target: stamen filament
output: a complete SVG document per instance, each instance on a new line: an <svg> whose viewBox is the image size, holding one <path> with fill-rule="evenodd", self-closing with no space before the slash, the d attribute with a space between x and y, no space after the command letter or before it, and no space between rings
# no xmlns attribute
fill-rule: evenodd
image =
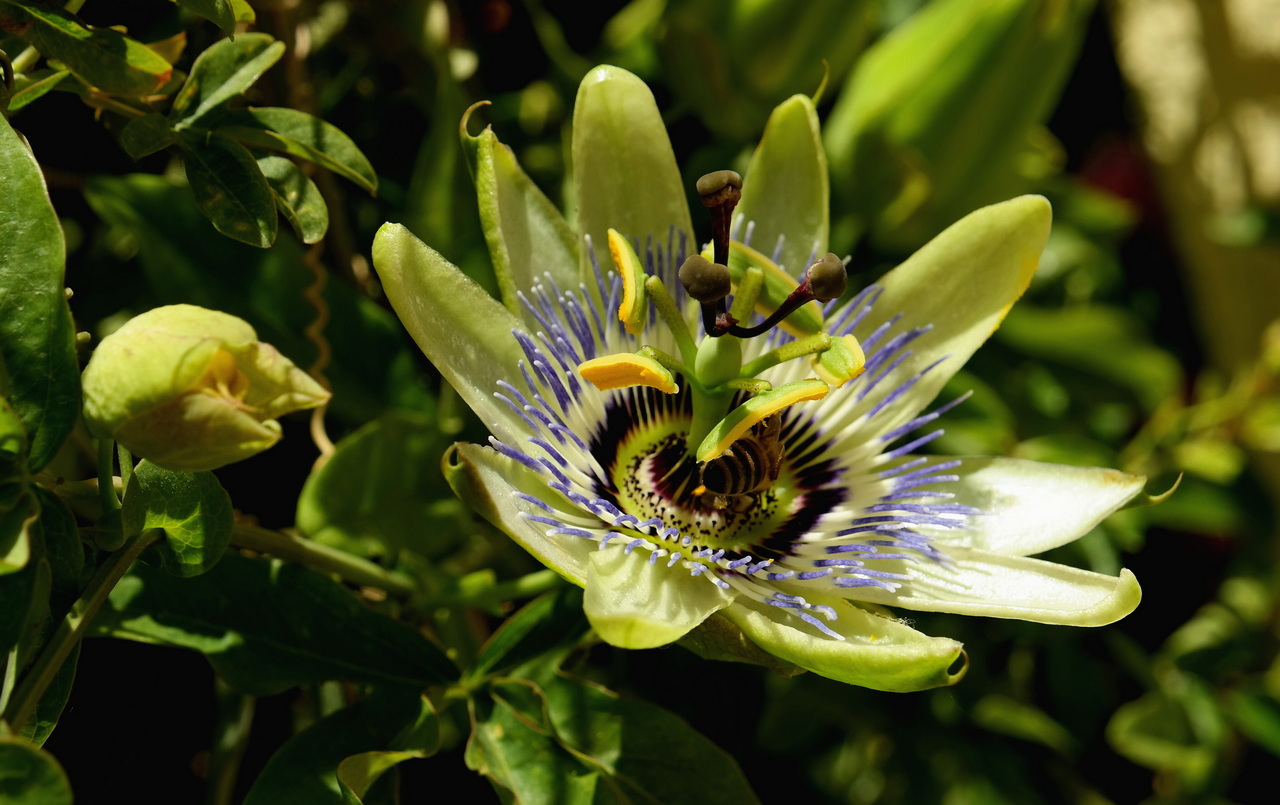
<svg viewBox="0 0 1280 805"><path fill-rule="evenodd" d="M811 336L790 342L764 354L742 367L741 373L742 377L753 377L766 370L784 362L806 356L822 353L831 347L831 337L825 333L818 333Z"/></svg>
<svg viewBox="0 0 1280 805"><path fill-rule="evenodd" d="M682 313L672 296L658 277L650 275L645 282L645 288L657 312L672 333L683 362L687 366L695 365L698 349ZM685 372L685 377L691 377L689 373Z"/></svg>

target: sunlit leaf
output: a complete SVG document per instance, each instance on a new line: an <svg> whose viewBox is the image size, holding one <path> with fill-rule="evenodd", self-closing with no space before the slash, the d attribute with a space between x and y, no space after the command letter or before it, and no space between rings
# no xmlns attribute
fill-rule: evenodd
<svg viewBox="0 0 1280 805"><path fill-rule="evenodd" d="M252 86L265 71L278 61L285 51L285 45L262 33L245 33L233 39L222 40L205 50L195 61L185 84L175 97L170 116L178 129L197 123L205 116Z"/></svg>
<svg viewBox="0 0 1280 805"><path fill-rule="evenodd" d="M9 377L8 398L21 418L29 440L29 465L34 471L43 468L66 439L79 413L79 370L74 348L74 330L64 290L65 249L62 229L50 201L39 165L6 120L0 120L0 176L4 176L4 192L0 192L0 311L0 357Z"/></svg>
<svg viewBox="0 0 1280 805"><path fill-rule="evenodd" d="M267 156L256 159L270 187L278 210L284 215L301 241L308 244L316 243L324 237L329 225L329 217L327 205L319 190L309 177L292 161L282 157Z"/></svg>
<svg viewBox="0 0 1280 805"><path fill-rule="evenodd" d="M112 29L87 27L71 14L60 9L21 0L0 0L0 28L20 36L47 58L64 63L69 70L87 83L112 94L136 96L152 94L169 80L173 68L161 56L143 44Z"/></svg>
<svg viewBox="0 0 1280 805"><path fill-rule="evenodd" d="M71 74L69 70L42 69L16 75L13 93L10 97L8 108L10 114L18 111L58 86L61 81Z"/></svg>
<svg viewBox="0 0 1280 805"><path fill-rule="evenodd" d="M229 543L233 524L232 503L215 476L209 472L188 473L168 471L143 460L134 470L124 494L122 515L125 535L132 536L148 529L163 529L164 539L156 544L163 569L176 576L187 577L205 573L221 559Z"/></svg>

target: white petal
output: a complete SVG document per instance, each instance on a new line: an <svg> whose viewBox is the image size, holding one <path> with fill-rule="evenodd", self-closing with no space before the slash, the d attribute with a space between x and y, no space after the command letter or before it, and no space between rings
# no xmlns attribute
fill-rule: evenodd
<svg viewBox="0 0 1280 805"><path fill-rule="evenodd" d="M521 432L522 424L510 408L493 396L499 380L511 381L519 377L518 362L524 355L510 331L522 325L518 319L472 280L401 225L388 223L379 228L373 246L373 260L385 292L397 315L420 348L481 419L499 437Z"/></svg>
<svg viewBox="0 0 1280 805"><path fill-rule="evenodd" d="M938 490L954 492L957 496L952 502L982 509L985 515L971 517L969 530L959 533L972 547L998 553L1022 556L1040 553L1070 542L1086 533L1142 490L1146 479L1111 469L1078 467L1007 458L976 457L963 459L960 482L938 485Z"/></svg>
<svg viewBox="0 0 1280 805"><path fill-rule="evenodd" d="M515 492L523 492L553 505L560 495L548 488L542 477L517 462L486 447L460 443L444 458L443 467L446 478L457 495L494 525L502 530L545 565L579 587L585 587L588 573L587 559L597 546L593 540L566 535L548 536L546 532L553 527L523 517L522 512L539 510L515 497Z"/></svg>
<svg viewBox="0 0 1280 805"><path fill-rule="evenodd" d="M754 642L769 653L828 678L878 690L906 692L954 684L964 675L967 664L954 668L962 656L962 644L951 639L929 637L898 621L876 615L842 601L823 601L837 610L838 618L825 624L845 637L842 641L802 629L803 624L785 610L739 599L738 604L723 611Z"/></svg>
<svg viewBox="0 0 1280 805"><path fill-rule="evenodd" d="M1135 577L1127 569L1114 577L1032 558L1010 556L956 546L945 548L948 563L939 564L924 560L901 566L909 578L897 592L873 588L859 588L857 594L858 599L909 609L1016 619L1046 623L1082 626L1098 626L1113 622L1133 611L1140 601L1141 591Z"/></svg>
<svg viewBox="0 0 1280 805"><path fill-rule="evenodd" d="M733 595L717 586L711 579L691 576L687 569L679 566L668 568L664 556L651 563L652 553L642 548L627 553L619 539L615 544L592 552L589 558L584 610L592 626L603 640L618 647L636 649L660 647L679 639L713 613L727 606L733 599Z"/></svg>

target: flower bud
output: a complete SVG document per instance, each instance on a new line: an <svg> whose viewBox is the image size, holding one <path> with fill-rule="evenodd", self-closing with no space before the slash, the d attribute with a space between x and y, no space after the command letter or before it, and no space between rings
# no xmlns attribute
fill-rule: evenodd
<svg viewBox="0 0 1280 805"><path fill-rule="evenodd" d="M190 305L172 305L151 310L132 319L99 344L82 376L85 419L94 436L114 439L131 452L169 470L192 472L213 469L248 457L272 446L282 437L277 418L288 412L320 406L331 394L269 344L260 342L249 323L228 314Z"/></svg>

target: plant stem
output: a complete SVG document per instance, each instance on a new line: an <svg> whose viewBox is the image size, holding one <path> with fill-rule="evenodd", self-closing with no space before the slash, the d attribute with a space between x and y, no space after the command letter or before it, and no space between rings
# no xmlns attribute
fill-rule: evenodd
<svg viewBox="0 0 1280 805"><path fill-rule="evenodd" d="M120 501L116 494L114 482L114 442L110 439L103 439L98 442L97 470L98 478L97 489L103 512L113 511L120 508Z"/></svg>
<svg viewBox="0 0 1280 805"><path fill-rule="evenodd" d="M268 554L337 575L351 583L380 589L399 595L411 595L418 591L418 586L410 576L384 568L361 558L307 539L263 528L252 524L237 522L233 527L232 543L237 546Z"/></svg>
<svg viewBox="0 0 1280 805"><path fill-rule="evenodd" d="M122 549L107 556L38 656L19 685L6 717L13 732L19 735L37 707L46 690L74 646L81 640L88 625L100 609L111 591L142 552L159 538L162 532L152 529L144 532L128 542Z"/></svg>

